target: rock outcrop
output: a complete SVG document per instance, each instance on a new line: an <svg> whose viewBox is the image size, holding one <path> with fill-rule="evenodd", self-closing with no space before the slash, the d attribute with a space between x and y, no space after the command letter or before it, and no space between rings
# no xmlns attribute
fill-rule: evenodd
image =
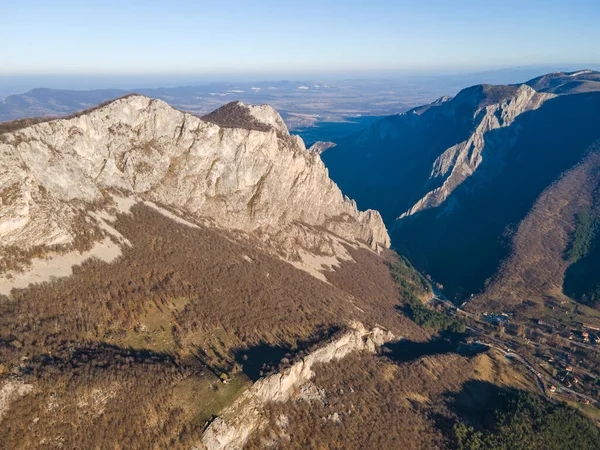
<svg viewBox="0 0 600 450"><path fill-rule="evenodd" d="M331 148L333 148L337 145L333 142L317 141L308 149L310 153L315 153L320 154Z"/></svg>
<svg viewBox="0 0 600 450"><path fill-rule="evenodd" d="M26 384L19 380L7 380L0 386L0 422L8 411L12 402L34 390L33 385L29 384Z"/></svg>
<svg viewBox="0 0 600 450"><path fill-rule="evenodd" d="M349 330L339 338L308 355L281 373L274 374L258 381L249 389L231 406L222 412L221 416L213 421L203 434L202 441L195 449L220 450L232 450L242 448L251 434L263 425L265 418L262 414L264 406L270 402L283 402L287 400L314 376L313 367L319 363L327 363L344 357L352 352L361 351L375 352L376 348L395 338L391 333L380 328L368 330L360 323L352 323Z"/></svg>
<svg viewBox="0 0 600 450"><path fill-rule="evenodd" d="M268 106L249 106L238 103L228 104L203 119L171 108L164 102L137 95L131 95L71 118L40 123L0 135L0 235L3 246L44 247L72 244L78 234L93 224L88 211L111 201L109 193L114 192L163 205L194 219L221 227L272 236L299 223L322 228L345 239L364 241L372 247L389 246L389 237L379 214L374 211L360 212L328 176L328 172L318 155L307 151L300 137L290 135L278 113Z"/></svg>

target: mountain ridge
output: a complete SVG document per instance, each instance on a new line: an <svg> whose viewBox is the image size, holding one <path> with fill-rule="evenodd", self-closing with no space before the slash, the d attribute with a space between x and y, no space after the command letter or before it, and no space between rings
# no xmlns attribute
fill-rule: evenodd
<svg viewBox="0 0 600 450"><path fill-rule="evenodd" d="M327 170L318 155L308 152L300 138L290 135L279 115L270 106L250 107L237 103L225 107L244 111L261 129L223 127L172 108L163 102L138 95L130 95L65 119L55 119L38 123L1 134L0 141L3 204L0 226L4 245L49 246L74 243L77 228L89 220L86 209L98 210L110 200L112 190L122 196L133 196L173 208L188 216L226 228L265 235L265 239L279 241L278 246L292 238L312 247L318 240L317 226L346 239L362 241L374 249L389 246L389 237L377 211L358 212L354 202L345 197L328 176ZM308 225L298 234L296 222ZM326 244L323 250L332 254L332 247Z"/></svg>

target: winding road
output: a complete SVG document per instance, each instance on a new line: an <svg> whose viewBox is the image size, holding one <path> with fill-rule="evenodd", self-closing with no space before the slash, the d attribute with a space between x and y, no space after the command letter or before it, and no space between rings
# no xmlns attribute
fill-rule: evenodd
<svg viewBox="0 0 600 450"><path fill-rule="evenodd" d="M575 391L565 386L554 379L536 370L536 368L527 359L515 352L506 350L506 344L499 340L488 336L470 327L467 327L468 330L483 335L487 339L497 342L504 345L504 347L500 347L489 343L489 342L476 341L476 343L490 347L502 352L506 358L517 360L526 366L534 375L543 394L554 401L554 399L549 395L543 382L544 381L557 387L561 391L566 392L579 398L589 401L597 406L600 406L594 398Z"/></svg>

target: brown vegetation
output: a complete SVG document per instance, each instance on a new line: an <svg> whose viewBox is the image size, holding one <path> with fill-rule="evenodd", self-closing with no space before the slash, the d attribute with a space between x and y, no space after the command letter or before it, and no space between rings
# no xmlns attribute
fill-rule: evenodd
<svg viewBox="0 0 600 450"><path fill-rule="evenodd" d="M340 361L321 366L316 370L315 385L324 391L324 400L295 400L282 404L273 404L269 407L270 425L251 439L247 449L264 448L265 442L275 443L273 448L290 449L312 448L335 449L382 448L402 448L411 449L452 447L448 433L457 417L453 407L454 399L462 390L466 382L476 380L484 385L531 387L531 381L515 371L501 355L493 352L465 358L456 354L427 356L408 363L397 363L388 358L364 353L352 355ZM487 392L482 389L475 396L463 395L457 401L466 406L475 406L473 402L485 403Z"/></svg>
<svg viewBox="0 0 600 450"><path fill-rule="evenodd" d="M250 130L265 131L270 131L272 127L259 121L249 113L247 109L243 105L238 102L231 102L202 117L202 120L213 123L225 128L241 128Z"/></svg>
<svg viewBox="0 0 600 450"><path fill-rule="evenodd" d="M144 351L135 351L100 345L94 345L87 347L70 347L56 348L52 354L32 358L23 364L24 379L34 381L35 394L22 397L13 403L0 428L0 438L4 448L38 448L46 446L50 448L129 448L133 449L152 448L153 443L159 447L183 448L181 444L198 435L198 431L188 430L181 421L184 411L179 405L171 402L170 394L175 384L184 379L203 376L200 367L178 361L171 356Z"/></svg>
<svg viewBox="0 0 600 450"><path fill-rule="evenodd" d="M560 293L565 271L570 263L567 259L566 254L574 233L577 214L593 205L595 194L600 184L600 153L592 152L586 159L565 174L557 181L543 192L525 219L520 223L513 239L511 253L487 288L483 296L470 303L471 307L487 310L511 307L520 304L526 300L540 300Z"/></svg>
<svg viewBox="0 0 600 450"><path fill-rule="evenodd" d="M223 407L232 402L248 383L247 365L251 363L260 368L262 355L252 349L278 347L289 359L351 320L359 320L368 325L381 324L400 336L413 335L422 340L427 335L395 310L401 300L385 262L368 250L349 249L356 262L345 262L335 272L327 273L331 284L325 283L279 259L260 251L252 238L243 239L210 228L194 228L175 222L142 204L132 207L132 215L120 215L114 227L133 244L123 248L123 255L111 265L95 259L73 268L73 276L11 292L11 297L0 296L0 362L4 368L0 383L15 376L34 386L34 392L13 402L0 427L0 440L10 448L36 448L41 442L66 448L178 448L198 439L206 422Z"/></svg>

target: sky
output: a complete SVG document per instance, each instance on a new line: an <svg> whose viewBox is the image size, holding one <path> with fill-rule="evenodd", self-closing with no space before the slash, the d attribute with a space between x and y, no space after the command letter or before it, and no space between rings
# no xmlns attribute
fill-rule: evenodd
<svg viewBox="0 0 600 450"><path fill-rule="evenodd" d="M596 0L502 0L420 0L330 0L245 0L210 1L194 0L52 0L0 0L0 75L79 74L234 74L403 73L480 70L521 65L600 63L600 1Z"/></svg>

